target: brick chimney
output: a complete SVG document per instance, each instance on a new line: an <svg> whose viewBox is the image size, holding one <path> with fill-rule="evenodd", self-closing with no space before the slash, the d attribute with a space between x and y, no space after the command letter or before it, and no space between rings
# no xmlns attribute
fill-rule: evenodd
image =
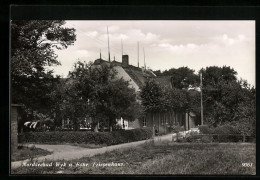
<svg viewBox="0 0 260 180"><path fill-rule="evenodd" d="M129 56L127 55L122 55L122 65L123 67L127 67L129 64Z"/></svg>

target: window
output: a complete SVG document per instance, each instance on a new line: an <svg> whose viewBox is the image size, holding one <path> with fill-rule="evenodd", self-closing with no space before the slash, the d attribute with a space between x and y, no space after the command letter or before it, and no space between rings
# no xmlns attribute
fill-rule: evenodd
<svg viewBox="0 0 260 180"><path fill-rule="evenodd" d="M146 127L147 125L146 117L143 117L143 126Z"/></svg>

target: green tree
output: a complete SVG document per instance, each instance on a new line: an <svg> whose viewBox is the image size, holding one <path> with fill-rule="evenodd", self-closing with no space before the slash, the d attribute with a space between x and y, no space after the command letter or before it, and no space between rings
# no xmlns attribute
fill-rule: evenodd
<svg viewBox="0 0 260 180"><path fill-rule="evenodd" d="M169 100L168 108L169 107L171 108L169 109L185 112L188 108L188 104L189 106L188 99L188 95L186 90L182 90L174 88L167 91L169 92L164 95L166 95L165 98Z"/></svg>
<svg viewBox="0 0 260 180"><path fill-rule="evenodd" d="M161 110L161 102L163 95L163 91L162 87L158 83L153 80L148 80L142 88L141 91L140 96L142 99L142 103L145 108L145 111L148 112L155 112Z"/></svg>
<svg viewBox="0 0 260 180"><path fill-rule="evenodd" d="M139 117L139 112L134 108L141 108L140 104L136 102L136 97L135 90L131 88L129 88L129 84L128 82L123 80L124 79L118 79L120 80L116 80L112 81L107 85L100 92L100 96L102 97L103 105L103 111L109 119L109 123L110 131L112 131L112 126L116 124L116 119L122 117L130 121L132 121Z"/></svg>
<svg viewBox="0 0 260 180"><path fill-rule="evenodd" d="M200 105L201 101L200 92L196 91L198 90L190 89L192 90L188 90L187 93L188 108L188 112L192 112L195 113L196 117L195 120L197 123L195 124L200 124L201 114L201 103Z"/></svg>
<svg viewBox="0 0 260 180"><path fill-rule="evenodd" d="M145 84L141 89L140 95L142 102L142 104L144 108L144 112L147 113L151 113L152 117L152 124L154 127L154 117L156 113L160 113L160 111L165 107L162 107L163 94L163 90L162 86L158 85L160 84L156 82L152 79L148 79Z"/></svg>
<svg viewBox="0 0 260 180"><path fill-rule="evenodd" d="M69 73L69 80L71 85L68 91L70 93L67 101L69 105L70 114L73 114L74 124L78 124L79 120L87 116L91 116L93 121L94 130L97 131L98 124L105 124L109 126L112 132L112 126L116 124L116 119L121 117L125 118L130 121L135 120L142 112L138 113L134 109L138 107L140 110L141 106L136 100L136 94L133 88L129 88L129 83L121 78L122 79L116 79L115 76L116 73L112 66L102 65L96 66L91 63L87 64L81 62L77 62L74 67L73 71Z"/></svg>
<svg viewBox="0 0 260 180"><path fill-rule="evenodd" d="M57 61L57 56L54 51L56 49L63 49L73 44L76 39L75 30L76 29L64 27L65 21L50 21L28 20L13 20L11 23L11 91L12 103L22 103L28 108L36 110L47 109L50 107L51 101L50 95L52 94L52 86L58 78L53 78L53 72L45 68L52 65L58 65L61 63Z"/></svg>
<svg viewBox="0 0 260 180"><path fill-rule="evenodd" d="M211 67L206 67L204 70L203 68L198 72L203 74L203 85L206 86L210 85L212 86L216 84L221 81L228 81L226 82L236 81L237 79L236 77L237 73L234 69L228 66L219 67L217 66L209 66Z"/></svg>
<svg viewBox="0 0 260 180"><path fill-rule="evenodd" d="M170 119L176 119L177 112L182 113L184 113L190 110L189 105L190 105L189 98L188 90L173 88L165 88L164 90L163 103L162 103L164 106L164 112L165 112L169 113L170 117ZM173 125L172 123L171 125Z"/></svg>
<svg viewBox="0 0 260 180"><path fill-rule="evenodd" d="M200 70L203 74L203 89L204 111L205 122L209 125L216 126L228 124L235 126L239 129L241 133L249 135L249 134L254 135L255 131L255 89L248 84L247 81L243 80L238 81L236 77L237 72L229 67L224 66L220 67L213 66Z"/></svg>
<svg viewBox="0 0 260 180"><path fill-rule="evenodd" d="M151 113L152 117L153 125L154 123L154 117L157 112L159 115L159 120L161 117L161 113L169 113L172 118L171 119L176 117L172 117L174 112L185 112L188 108L189 103L188 102L188 95L186 90L183 90L175 88L168 88L161 85L155 81L153 80L148 80L142 89L140 95L142 99L142 103L145 108L145 112L147 113Z"/></svg>
<svg viewBox="0 0 260 180"><path fill-rule="evenodd" d="M186 89L190 87L190 86L194 87L198 85L199 79L198 75L195 74L193 70L187 67L181 67L177 69L173 68L166 70L161 73L156 73L160 76L171 76L171 80L174 87L179 89L186 88Z"/></svg>

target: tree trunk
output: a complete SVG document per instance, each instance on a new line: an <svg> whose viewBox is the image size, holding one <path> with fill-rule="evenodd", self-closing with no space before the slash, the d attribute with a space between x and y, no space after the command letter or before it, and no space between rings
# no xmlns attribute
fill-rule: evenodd
<svg viewBox="0 0 260 180"><path fill-rule="evenodd" d="M177 112L173 113L175 114L175 125L177 125Z"/></svg>
<svg viewBox="0 0 260 180"><path fill-rule="evenodd" d="M160 124L161 120L160 111L159 113L158 126L158 134L160 131Z"/></svg>
<svg viewBox="0 0 260 180"><path fill-rule="evenodd" d="M98 132L98 122L97 124L95 123L94 130L94 132ZM93 122L95 122L95 119L96 118L93 118Z"/></svg>
<svg viewBox="0 0 260 180"><path fill-rule="evenodd" d="M167 123L168 125L167 120L167 113L164 114L165 120L165 134L167 134Z"/></svg>
<svg viewBox="0 0 260 180"><path fill-rule="evenodd" d="M109 124L109 131L112 132L112 121L110 119Z"/></svg>
<svg viewBox="0 0 260 180"><path fill-rule="evenodd" d="M189 113L187 114L188 120L187 124L188 122L188 131L190 128L190 120Z"/></svg>
<svg viewBox="0 0 260 180"><path fill-rule="evenodd" d="M95 125L94 130L94 132L98 132L98 128L97 125Z"/></svg>
<svg viewBox="0 0 260 180"><path fill-rule="evenodd" d="M154 139L155 134L154 121L154 113L152 113L152 125L153 137Z"/></svg>
<svg viewBox="0 0 260 180"><path fill-rule="evenodd" d="M125 125L124 120L122 117L123 121L123 129L125 129Z"/></svg>
<svg viewBox="0 0 260 180"><path fill-rule="evenodd" d="M63 129L65 124L64 119L62 119L62 129Z"/></svg>
<svg viewBox="0 0 260 180"><path fill-rule="evenodd" d="M169 123L168 121L169 125L172 125L173 124L172 121L173 123L172 118L172 111L170 111L169 114Z"/></svg>
<svg viewBox="0 0 260 180"><path fill-rule="evenodd" d="M74 131L76 131L76 127L75 123L76 125L76 120L74 114L72 114L72 121L73 125L72 123L73 127L72 125Z"/></svg>
<svg viewBox="0 0 260 180"><path fill-rule="evenodd" d="M74 131L78 131L78 125L77 118L73 117L75 118L74 121Z"/></svg>

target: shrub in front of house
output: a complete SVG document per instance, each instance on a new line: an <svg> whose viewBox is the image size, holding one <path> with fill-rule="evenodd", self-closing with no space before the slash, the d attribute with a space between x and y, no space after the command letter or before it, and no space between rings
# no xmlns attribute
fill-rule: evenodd
<svg viewBox="0 0 260 180"><path fill-rule="evenodd" d="M235 135L229 134L217 134L219 135L214 135L213 138L215 142L236 142L243 141L243 136L241 135L237 135L233 134Z"/></svg>
<svg viewBox="0 0 260 180"><path fill-rule="evenodd" d="M124 143L136 141L149 139L151 138L153 134L152 133L152 128L139 128L141 129L124 130L115 131L111 132L111 134L116 140L117 138L118 143L116 144L123 143Z"/></svg>
<svg viewBox="0 0 260 180"><path fill-rule="evenodd" d="M213 142L213 137L210 135L204 135L206 136L202 136L200 140L202 143L209 143Z"/></svg>
<svg viewBox="0 0 260 180"><path fill-rule="evenodd" d="M242 137L242 136L239 131L239 130L234 127L230 125L223 125L219 126L215 127L217 128L212 128L212 134L216 134L218 136L214 136L214 141L221 142L238 142L243 140Z"/></svg>
<svg viewBox="0 0 260 180"><path fill-rule="evenodd" d="M208 126L207 125L199 126L200 133L203 134L212 134L212 140L215 142L238 142L243 140L243 138L239 130L233 126L227 124L225 125L221 125L214 128L213 127L211 128Z"/></svg>
<svg viewBox="0 0 260 180"><path fill-rule="evenodd" d="M243 141L243 137L240 133L235 127L228 125L222 125L215 128L210 128L209 126L203 125L204 126L199 126L200 134L191 132L189 133L181 140L178 142L200 142L204 143L217 142L236 142Z"/></svg>
<svg viewBox="0 0 260 180"><path fill-rule="evenodd" d="M202 125L198 127L199 130L201 134L212 134L212 129L207 125Z"/></svg>
<svg viewBox="0 0 260 180"><path fill-rule="evenodd" d="M206 125L202 125L198 127L199 129L201 134L224 134L222 135L226 134L224 135L231 134L240 134L240 131L236 128L234 126L228 125L221 125L214 128L215 127L210 127Z"/></svg>
<svg viewBox="0 0 260 180"><path fill-rule="evenodd" d="M209 143L213 142L213 140L212 135L208 134L202 134L204 135L196 133L195 133L191 133L189 134L185 137L178 139L177 142L182 142L197 143Z"/></svg>
<svg viewBox="0 0 260 180"><path fill-rule="evenodd" d="M180 131L184 131L184 127L179 125L174 125L170 126L169 130L170 128L170 132L175 133L179 133Z"/></svg>
<svg viewBox="0 0 260 180"><path fill-rule="evenodd" d="M240 134L240 131L234 127L230 125L224 125L220 126L217 126L217 127L213 129L213 133L216 134Z"/></svg>
<svg viewBox="0 0 260 180"><path fill-rule="evenodd" d="M123 130L111 132L99 132L77 131L65 131L43 132L27 132L20 135L19 136L19 142L22 143L42 143L46 144L67 143L75 143L96 144L96 145L101 144L112 145L117 144L131 142L148 139L152 137L152 129L150 128L141 128L139 129L127 130Z"/></svg>

